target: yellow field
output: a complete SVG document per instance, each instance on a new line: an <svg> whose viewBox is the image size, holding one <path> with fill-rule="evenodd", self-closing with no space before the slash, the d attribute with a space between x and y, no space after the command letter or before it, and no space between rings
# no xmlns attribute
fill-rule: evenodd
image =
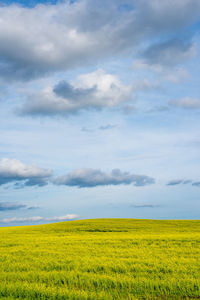
<svg viewBox="0 0 200 300"><path fill-rule="evenodd" d="M0 299L6 299L132 299L200 299L200 221L160 221L125 219L99 219L93 220L75 221L36 226L0 228Z"/></svg>

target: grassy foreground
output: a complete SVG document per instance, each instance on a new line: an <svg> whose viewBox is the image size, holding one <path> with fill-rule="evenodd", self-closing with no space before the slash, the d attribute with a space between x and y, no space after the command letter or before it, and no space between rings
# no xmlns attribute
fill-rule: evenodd
<svg viewBox="0 0 200 300"><path fill-rule="evenodd" d="M94 220L75 221L36 226L0 228L0 299L114 299L200 299L200 221L164 221L121 219L98 219Z"/></svg>

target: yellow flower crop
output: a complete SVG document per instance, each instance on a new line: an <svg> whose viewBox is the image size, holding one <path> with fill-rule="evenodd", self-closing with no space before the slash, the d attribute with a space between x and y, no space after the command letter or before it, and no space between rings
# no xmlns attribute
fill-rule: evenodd
<svg viewBox="0 0 200 300"><path fill-rule="evenodd" d="M200 221L168 221L121 219L98 219L94 220L73 221L46 225L0 228L0 299L7 299L100 299L104 300L111 299L196 299L200 297Z"/></svg>

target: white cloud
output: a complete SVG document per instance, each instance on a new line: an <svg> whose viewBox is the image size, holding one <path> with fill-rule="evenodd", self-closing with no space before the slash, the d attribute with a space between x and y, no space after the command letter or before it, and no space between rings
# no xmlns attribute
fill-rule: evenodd
<svg viewBox="0 0 200 300"><path fill-rule="evenodd" d="M40 168L35 165L29 165L31 166L26 165L20 161L15 159L13 159L3 158L0 162L0 185L3 184L16 181L26 181L24 185L43 185L47 183L47 179L52 175L52 170L48 169Z"/></svg>
<svg viewBox="0 0 200 300"><path fill-rule="evenodd" d="M45 220L50 221L59 221L70 220L77 219L79 216L76 214L66 214L68 215L61 216L55 217L57 216L49 218L45 218Z"/></svg>
<svg viewBox="0 0 200 300"><path fill-rule="evenodd" d="M20 222L25 222L29 221L32 222L39 221L43 220L43 218L39 216L34 216L36 217L25 217L19 218L15 217L9 218L4 218L1 222L5 223Z"/></svg>
<svg viewBox="0 0 200 300"><path fill-rule="evenodd" d="M5 218L0 222L7 223L30 222L47 221L58 221L73 220L78 218L79 216L75 214L66 214L68 215L60 216L56 217L46 218L40 216L26 217L22 217L18 218L18 217L9 218Z"/></svg>
<svg viewBox="0 0 200 300"><path fill-rule="evenodd" d="M54 87L51 86L46 88L39 93L35 93L31 95L20 111L22 114L41 115L66 115L75 113L85 109L101 109L105 107L114 107L119 104L127 101L131 95L132 87L128 85L123 85L119 79L114 75L105 73L102 69L97 71L79 76L72 84L62 81Z"/></svg>

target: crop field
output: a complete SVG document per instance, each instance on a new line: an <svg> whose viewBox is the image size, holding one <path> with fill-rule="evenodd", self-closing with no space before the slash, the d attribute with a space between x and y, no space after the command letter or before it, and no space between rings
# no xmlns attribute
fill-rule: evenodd
<svg viewBox="0 0 200 300"><path fill-rule="evenodd" d="M0 228L0 299L126 299L200 299L200 221L167 221L124 219L97 219L93 220L73 221L46 225Z"/></svg>

